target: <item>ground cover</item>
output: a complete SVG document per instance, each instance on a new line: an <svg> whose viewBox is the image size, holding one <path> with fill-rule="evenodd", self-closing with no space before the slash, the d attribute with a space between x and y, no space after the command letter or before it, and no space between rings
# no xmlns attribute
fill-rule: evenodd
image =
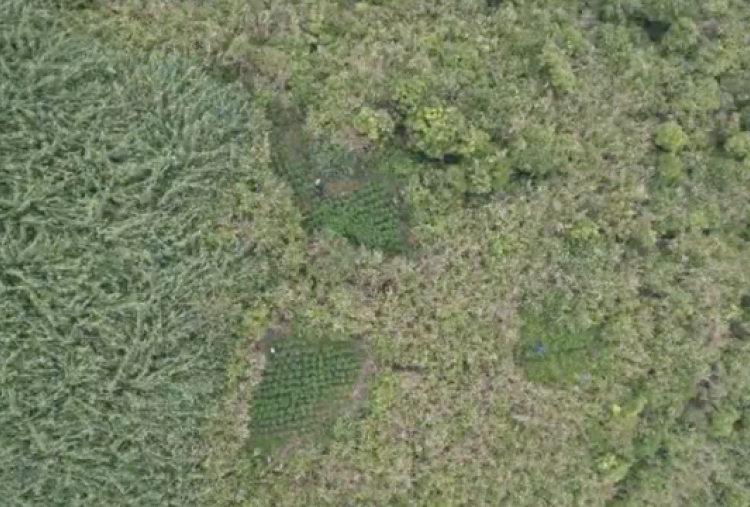
<svg viewBox="0 0 750 507"><path fill-rule="evenodd" d="M181 147L200 137L200 150L220 159L222 177L194 195L176 192L118 216L124 222L162 214L172 198L196 207L175 237L202 230L216 252L214 274L180 292L238 317L198 322L219 336L209 371L223 370L222 395L190 405L209 414L192 441L200 442L198 459L151 461L132 475L132 499L158 504L145 490L183 501L173 480L195 474L195 499L208 505L746 505L750 494L749 443L750 213L750 108L749 8L743 1L391 2L212 2L99 2L58 17L58 30L86 31L88 53L102 51L102 71L65 74L48 53L88 70L80 49L30 37L28 25L2 47L10 83L1 91L19 111L6 126L5 167L17 167L28 152L53 157L43 139L67 139L54 120L42 124L57 129L32 146L17 135L35 88L74 78L103 91L109 63L117 75L118 57L128 62L132 98L115 103L144 129L176 124ZM361 362L336 381L335 400L356 400L357 410L327 418L326 438L289 438L258 465L258 408L275 372L291 384L294 367L276 369L269 345L290 336L290 322L301 322L321 344L331 337L363 344ZM8 375L23 368L19 328L59 332L43 319L6 305ZM187 94L193 81L215 91L215 102L186 100L182 110L160 105L162 88ZM35 173L6 170L2 183L9 193L64 184ZM8 199L10 246L29 241L21 216L27 198ZM102 185L63 191L73 210L89 209L105 195ZM38 430L8 408L8 442L31 442ZM34 476L27 503L47 495L64 475L54 468ZM96 243L92 230L57 218L57 235ZM158 146L132 164L148 168L167 149L190 151L149 135ZM133 427L164 428L151 420L169 411L133 412ZM126 251L143 252L152 230L135 228ZM121 125L68 128L77 135L130 131ZM64 341L56 334L28 354L40 357ZM193 367L185 379L205 388L211 375ZM328 371L325 353L320 361L303 361L305 372ZM193 274L194 251L186 250L177 264ZM60 99L63 120L84 108ZM18 302L26 281L4 280ZM357 197L362 181L372 181L371 202ZM214 198L219 181L226 181L232 198ZM59 204L50 218L80 216ZM153 472L175 463L187 463L170 476ZM194 171L203 175L214 159L206 154ZM150 294L140 284L120 290L121 294ZM97 369L93 383L121 378ZM100 447L76 441L70 455ZM73 481L72 491L109 489ZM131 191L151 195L160 187L147 184ZM301 114L286 122L278 104ZM15 381L4 380L4 393L16 393ZM46 287L75 286L61 277ZM228 255L239 242L246 257ZM146 112L170 110L151 122ZM44 460L37 450L23 464ZM110 182L115 170L95 173ZM57 265L45 257L43 274ZM40 243L40 256L56 251ZM69 170L84 183L86 171ZM149 348L142 360L157 361Z"/></svg>

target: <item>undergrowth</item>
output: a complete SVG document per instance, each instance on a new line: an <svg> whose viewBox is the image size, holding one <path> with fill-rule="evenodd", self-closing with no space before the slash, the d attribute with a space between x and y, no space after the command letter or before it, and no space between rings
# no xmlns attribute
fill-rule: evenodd
<svg viewBox="0 0 750 507"><path fill-rule="evenodd" d="M750 422L748 391L750 177L747 1L739 0L602 0L341 2L141 1L91 2L93 9L53 11L65 1L39 1L1 13L0 117L0 263L0 334L7 364L1 368L0 493L12 504L192 504L205 482L207 505L710 505L748 505ZM329 402L349 392L356 361L346 339L312 362L313 352L281 337L264 359L253 350L266 326L294 313L341 336L366 336L376 378L368 386L368 406L357 420L331 417ZM212 404L211 431L198 437L199 422ZM328 360L345 356L341 374ZM270 135L255 135L262 122Z"/></svg>

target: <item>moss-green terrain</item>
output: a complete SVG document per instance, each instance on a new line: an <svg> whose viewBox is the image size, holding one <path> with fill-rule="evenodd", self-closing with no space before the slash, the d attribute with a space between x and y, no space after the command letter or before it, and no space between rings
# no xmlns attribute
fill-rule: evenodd
<svg viewBox="0 0 750 507"><path fill-rule="evenodd" d="M746 507L750 499L750 6L745 0L370 0L182 0L0 0L0 504L11 506L268 506L645 506Z"/></svg>

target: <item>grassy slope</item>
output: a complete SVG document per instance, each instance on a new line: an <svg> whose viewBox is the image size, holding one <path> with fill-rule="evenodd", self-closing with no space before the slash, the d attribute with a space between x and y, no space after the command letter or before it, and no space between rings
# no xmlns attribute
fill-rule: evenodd
<svg viewBox="0 0 750 507"><path fill-rule="evenodd" d="M286 94L309 109L308 128L350 146L370 142L357 133L359 107L380 108L411 90L425 90L417 100L457 106L467 123L492 135L497 156L518 178L494 187L489 204L468 209L461 208L458 188L480 189L481 169L469 164L456 171L410 166L409 197L421 221L415 231L424 250L419 257L386 259L329 236L316 237L305 254L291 241L288 265L307 264L305 272L285 280L244 316L247 329L255 333L291 307L315 323L366 336L380 368L370 386L371 408L364 420L339 424L333 444L304 447L281 458L257 480L242 447L252 380L243 374L255 359L251 340L238 346L230 365L226 393L208 437L213 504L226 505L746 505L750 489L746 452L749 436L747 363L750 351L740 329L750 318L740 299L750 288L747 238L750 167L725 140L742 138L748 103L747 8L743 2L602 2L600 11L580 9L579 2L506 2L489 9L490 2L398 2L398 6L335 2L252 4L219 0L206 3L149 2L145 10L128 1L81 17L102 19L124 47L166 47L212 63L252 86L259 101ZM666 156L652 142L660 122L677 120L688 137L685 146ZM639 10L653 19L680 20L660 41L651 40L635 14ZM258 196L259 217L276 212L275 200Z"/></svg>

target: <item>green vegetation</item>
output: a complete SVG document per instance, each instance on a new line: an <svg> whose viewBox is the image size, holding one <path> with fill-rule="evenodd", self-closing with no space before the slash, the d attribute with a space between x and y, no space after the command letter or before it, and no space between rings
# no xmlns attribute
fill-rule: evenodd
<svg viewBox="0 0 750 507"><path fill-rule="evenodd" d="M2 359L0 421L0 495L5 505L184 505L193 503L201 486L197 435L223 389L225 366L238 335L243 306L274 284L274 272L284 265L261 251L254 252L235 226L217 227L221 221L239 221L256 206L233 204L245 198L240 188L264 177L254 152L258 144L255 125L263 120L238 87L225 85L175 55L152 56L93 44L86 33L71 33L38 11L19 4L3 5L0 15L0 109L0 311L0 346ZM235 115L227 120L219 114L229 107Z"/></svg>
<svg viewBox="0 0 750 507"><path fill-rule="evenodd" d="M323 426L341 411L341 404L351 393L362 364L357 344L349 340L314 337L299 337L294 335L282 337L269 344L266 351L268 359L259 385L253 397L250 432L252 452L261 454L271 452L274 447L295 436L302 436Z"/></svg>
<svg viewBox="0 0 750 507"><path fill-rule="evenodd" d="M0 496L4 505L258 506L375 505L746 506L750 500L750 131L750 4L743 0L338 1L5 1L0 3Z"/></svg>
<svg viewBox="0 0 750 507"><path fill-rule="evenodd" d="M568 312L554 309L554 304L548 303L543 306L543 313L536 315L530 314L524 315L520 338L517 344L519 366L523 367L527 378L534 381L551 383L557 385L577 383L608 375L613 369L609 362L616 359L615 352L607 344L606 329L602 326L582 327L577 319L567 319Z"/></svg>
<svg viewBox="0 0 750 507"><path fill-rule="evenodd" d="M303 222L309 232L329 230L360 245L389 252L402 253L408 246L408 230L409 214L399 197L397 175L388 173L382 159L358 154L316 140L304 130L304 118L287 110L276 109L274 130L271 138L274 151L272 155L273 165L278 175L286 181L296 194L298 204L303 213Z"/></svg>
<svg viewBox="0 0 750 507"><path fill-rule="evenodd" d="M655 142L658 147L667 152L678 152L684 147L688 140L680 125L673 121L670 121L657 127L655 135Z"/></svg>
<svg viewBox="0 0 750 507"><path fill-rule="evenodd" d="M750 157L750 132L741 132L733 135L726 141L726 149L729 154L736 158L741 160Z"/></svg>

